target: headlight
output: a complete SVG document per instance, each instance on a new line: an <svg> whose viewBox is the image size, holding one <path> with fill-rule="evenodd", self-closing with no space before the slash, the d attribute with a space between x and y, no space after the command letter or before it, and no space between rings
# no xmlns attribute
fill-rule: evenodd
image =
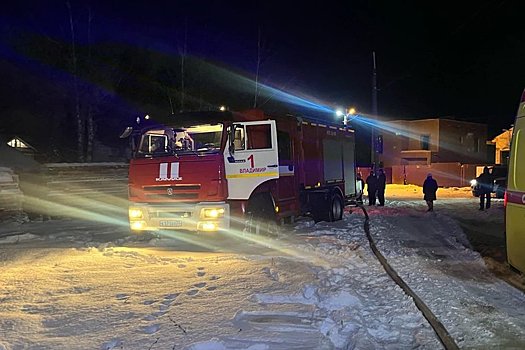
<svg viewBox="0 0 525 350"><path fill-rule="evenodd" d="M131 223L131 229L136 230L142 230L146 227L146 223L143 221L136 221Z"/></svg>
<svg viewBox="0 0 525 350"><path fill-rule="evenodd" d="M474 179L470 181L471 186L475 186L477 183L478 182Z"/></svg>
<svg viewBox="0 0 525 350"><path fill-rule="evenodd" d="M205 221L207 222L199 222L198 225L198 230L201 231L208 231L206 232L217 231L218 229L218 225L214 222L209 222Z"/></svg>
<svg viewBox="0 0 525 350"><path fill-rule="evenodd" d="M204 218L216 218L224 216L225 210L224 208L209 208L207 209L203 209L203 214Z"/></svg>
<svg viewBox="0 0 525 350"><path fill-rule="evenodd" d="M138 219L143 217L143 215L142 210L138 209L129 209L129 217L134 219Z"/></svg>

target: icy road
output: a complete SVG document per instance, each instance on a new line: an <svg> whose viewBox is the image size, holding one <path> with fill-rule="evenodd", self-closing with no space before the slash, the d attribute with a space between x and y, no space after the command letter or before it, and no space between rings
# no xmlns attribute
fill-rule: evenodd
<svg viewBox="0 0 525 350"><path fill-rule="evenodd" d="M330 349L438 349L443 347L431 327L412 301L387 275L370 250L363 228L364 216L358 208L351 208L340 223L315 223L304 218L282 238L260 243L238 239L211 239L201 235L192 243L156 238L141 241L128 237L127 228L73 219L24 223L1 223L0 231L0 349L191 349L195 350ZM497 201L489 212L476 212L476 200L466 195L437 201L435 213L426 213L423 200L401 195L404 187L397 196L391 195L386 207L368 207L372 235L379 249L398 273L432 310L462 349L525 349L525 298L523 293L495 276L472 246L464 228L484 230L502 223L502 203Z"/></svg>

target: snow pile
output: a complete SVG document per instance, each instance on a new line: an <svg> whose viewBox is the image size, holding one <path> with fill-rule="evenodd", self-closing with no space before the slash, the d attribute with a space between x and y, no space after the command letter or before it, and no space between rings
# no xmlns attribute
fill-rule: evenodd
<svg viewBox="0 0 525 350"><path fill-rule="evenodd" d="M297 234L262 245L239 241L209 248L173 240L169 246L167 238L157 238L140 242L126 237L124 228L112 227L99 223L74 220L59 220L8 226L7 231L14 236L32 238L11 247L1 263L0 278L5 282L0 288L0 338L5 348L78 349L92 348L109 349L140 349L157 348L246 350L325 349L386 349L394 347L431 349L440 348L433 332L411 301L384 273L369 250L363 232L363 215L354 209L342 222L314 224L306 219L296 225ZM218 243L204 237L193 237L201 243Z"/></svg>
<svg viewBox="0 0 525 350"><path fill-rule="evenodd" d="M386 207L373 207L368 210L371 224L371 232L379 249L387 258L390 264L405 281L424 301L448 330L461 348L522 348L525 344L525 308L515 306L524 305L525 295L493 276L488 270L479 254L471 249L472 246L462 228L453 217L460 215L463 221L470 222L481 229L502 214L501 205L496 205L488 211L479 212L476 207L477 199L470 198L460 201L456 199L444 200L444 204L435 212L428 213L420 202L410 201L388 201Z"/></svg>
<svg viewBox="0 0 525 350"><path fill-rule="evenodd" d="M216 239L207 235L178 236L181 240L173 240L168 236L138 239L129 237L128 227L78 220L58 220L5 225L0 228L0 236L19 244L4 243L0 263L0 349L171 349L204 350L375 349L440 349L441 345L430 327L412 301L386 274L370 250L363 230L364 216L360 210L349 207L342 221L331 223L315 223L307 218L299 221L288 236L270 240ZM499 213L497 205L488 212L478 213L475 198L449 198L438 201L435 213L426 213L423 199L405 200L387 198L387 207L367 207L370 217L371 232L378 246L394 268L430 307L463 348L521 348L525 337L525 300L521 294L495 278L487 271L478 253L471 251L467 237L450 212L479 220L490 220Z"/></svg>
<svg viewBox="0 0 525 350"><path fill-rule="evenodd" d="M28 233L24 233L20 234L16 234L2 237L0 237L0 244L18 243L20 242L34 240L42 239L42 238L36 235Z"/></svg>

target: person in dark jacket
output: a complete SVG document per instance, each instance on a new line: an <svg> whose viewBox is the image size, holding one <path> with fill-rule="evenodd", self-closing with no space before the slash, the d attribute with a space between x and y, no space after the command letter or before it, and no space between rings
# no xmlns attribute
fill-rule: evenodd
<svg viewBox="0 0 525 350"><path fill-rule="evenodd" d="M427 212L428 211L433 211L433 201L436 200L436 194L438 187L437 181L432 178L432 174L430 173L429 173L423 185L424 200L426 201L428 208Z"/></svg>
<svg viewBox="0 0 525 350"><path fill-rule="evenodd" d="M477 184L479 187L480 206L479 210L484 210L484 207L489 210L490 206L491 195L493 188L493 183L494 179L490 173L488 167L484 167L483 173L476 179ZM485 198L486 200L486 206L485 203Z"/></svg>
<svg viewBox="0 0 525 350"><path fill-rule="evenodd" d="M379 206L384 206L385 200L384 193L385 195L386 183L386 176L383 170L384 169L379 169L377 179L377 194L379 202Z"/></svg>
<svg viewBox="0 0 525 350"><path fill-rule="evenodd" d="M374 205L375 205L376 201L377 181L374 171L371 171L369 176L367 177L366 181L368 194L369 202L369 206Z"/></svg>

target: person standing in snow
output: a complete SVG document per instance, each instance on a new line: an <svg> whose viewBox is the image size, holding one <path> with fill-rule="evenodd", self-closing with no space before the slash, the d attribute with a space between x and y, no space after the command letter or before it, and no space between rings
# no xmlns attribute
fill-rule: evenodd
<svg viewBox="0 0 525 350"><path fill-rule="evenodd" d="M376 201L377 181L374 171L370 171L370 175L367 177L366 181L368 194L369 202L369 206L375 205Z"/></svg>
<svg viewBox="0 0 525 350"><path fill-rule="evenodd" d="M432 178L432 174L430 173L429 173L423 185L424 200L426 201L428 208L427 212L428 211L433 211L433 201L436 200L436 194L438 187L437 181Z"/></svg>
<svg viewBox="0 0 525 350"><path fill-rule="evenodd" d="M489 168L485 166L483 172L476 180L477 184L479 187L480 206L479 210L484 210L484 207L489 210L490 206L491 195L493 188L493 181L494 181L492 176L489 172ZM485 197L486 199L486 207L485 204Z"/></svg>
<svg viewBox="0 0 525 350"><path fill-rule="evenodd" d="M386 176L383 170L384 169L379 169L377 179L377 194L379 202L379 206L384 206L385 200L385 196L384 198L386 186Z"/></svg>
<svg viewBox="0 0 525 350"><path fill-rule="evenodd" d="M360 172L359 171L356 175L356 185L357 199L356 199L358 203L362 203L362 198L365 186L365 182L362 178L362 176Z"/></svg>

